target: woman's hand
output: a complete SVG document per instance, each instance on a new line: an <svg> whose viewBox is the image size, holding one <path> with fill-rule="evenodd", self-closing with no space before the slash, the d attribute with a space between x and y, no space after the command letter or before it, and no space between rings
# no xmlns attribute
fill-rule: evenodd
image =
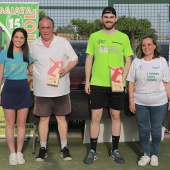
<svg viewBox="0 0 170 170"><path fill-rule="evenodd" d="M170 110L170 101L168 101L168 110Z"/></svg>
<svg viewBox="0 0 170 170"><path fill-rule="evenodd" d="M134 100L134 98L129 98L129 108L131 112L135 114L136 110ZM169 104L169 106L170 106L170 105Z"/></svg>

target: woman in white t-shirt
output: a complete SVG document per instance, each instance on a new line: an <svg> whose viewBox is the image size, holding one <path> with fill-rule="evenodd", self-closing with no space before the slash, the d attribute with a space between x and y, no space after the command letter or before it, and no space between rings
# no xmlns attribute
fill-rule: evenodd
<svg viewBox="0 0 170 170"><path fill-rule="evenodd" d="M139 129L139 135L141 148L143 155L138 162L138 166L144 166L150 162L150 166L158 166L158 155L160 151L160 147L162 134L162 123L168 107L170 110L170 76L168 66L165 58L161 57L161 49L159 45L156 41L152 36L147 36L142 39L139 48L137 57L139 58L135 58L132 63L127 79L129 82L129 96L130 110L135 113L137 118ZM151 135L152 141L151 150L150 148L150 133Z"/></svg>

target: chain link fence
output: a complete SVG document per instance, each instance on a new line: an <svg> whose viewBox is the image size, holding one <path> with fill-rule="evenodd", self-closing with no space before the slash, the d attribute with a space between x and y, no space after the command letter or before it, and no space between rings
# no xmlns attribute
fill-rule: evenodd
<svg viewBox="0 0 170 170"><path fill-rule="evenodd" d="M100 19L103 8L109 5L114 7L116 10L119 18L123 16L138 19L136 20L143 19L147 19L151 24L151 28L155 31L155 35L156 33L158 39L168 39L168 27L169 17L170 13L169 0L92 0L94 1L89 0L83 1L85 0L47 0L49 1L43 0L38 0L39 4L40 11L43 11L47 15L53 19L55 23L55 32L60 27L64 27L71 25L71 21L74 19L87 20L87 22L93 22L97 19L101 20ZM18 2L18 0L4 0L4 2ZM22 0L22 3L27 2L36 2L33 0ZM68 33L69 35L69 28ZM67 35L62 34L65 36ZM3 2L3 0L0 1ZM129 28L130 30L130 25Z"/></svg>
<svg viewBox="0 0 170 170"><path fill-rule="evenodd" d="M55 31L59 36L63 36L69 40L74 40L78 41L83 39L87 40L91 32L93 32L93 27L86 27L90 23L95 23L96 20L100 20L102 9L107 6L112 6L116 9L119 19L124 19L122 31L128 34L131 41L132 47L135 53L135 50L142 35L149 33L154 34L161 44L165 41L166 46L162 44L163 55L169 62L169 32L168 28L170 17L170 0L92 0L55 0L38 0L39 4L40 11L54 20L55 26ZM82 132L82 128L84 127L84 121L74 120L76 121L69 121L69 132ZM73 21L78 21L76 20L84 22L84 30L80 31L78 28L78 24L73 24ZM50 125L50 130L52 131L56 130L56 124L52 121ZM1 0L0 2L20 2L17 0ZM21 4L22 3L27 2L35 2L35 0L22 0Z"/></svg>

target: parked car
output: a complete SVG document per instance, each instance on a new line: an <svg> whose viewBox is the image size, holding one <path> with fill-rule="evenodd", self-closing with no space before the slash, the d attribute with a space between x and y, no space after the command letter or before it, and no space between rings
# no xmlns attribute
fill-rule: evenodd
<svg viewBox="0 0 170 170"><path fill-rule="evenodd" d="M86 55L87 40L71 40L70 42L78 57L78 61L79 61L77 66L72 70L71 69L70 76L70 89L73 90L84 90L85 80L85 68L84 70Z"/></svg>
<svg viewBox="0 0 170 170"><path fill-rule="evenodd" d="M159 45L161 46L162 52L161 56L165 58L167 61L168 63L169 61L169 45L170 41L168 40L158 40Z"/></svg>

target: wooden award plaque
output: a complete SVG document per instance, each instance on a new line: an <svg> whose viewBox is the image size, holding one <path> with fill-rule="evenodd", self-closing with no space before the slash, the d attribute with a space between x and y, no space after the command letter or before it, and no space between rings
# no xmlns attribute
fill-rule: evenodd
<svg viewBox="0 0 170 170"><path fill-rule="evenodd" d="M59 76L59 70L62 68L63 62L64 61L54 60L51 59L51 61L50 68L48 72L47 83L48 85L52 85L57 86L59 82L59 78L60 74Z"/></svg>
<svg viewBox="0 0 170 170"><path fill-rule="evenodd" d="M110 67L111 79L111 86L112 92L123 92L124 90L124 88L122 80L123 68L121 67L118 68Z"/></svg>

